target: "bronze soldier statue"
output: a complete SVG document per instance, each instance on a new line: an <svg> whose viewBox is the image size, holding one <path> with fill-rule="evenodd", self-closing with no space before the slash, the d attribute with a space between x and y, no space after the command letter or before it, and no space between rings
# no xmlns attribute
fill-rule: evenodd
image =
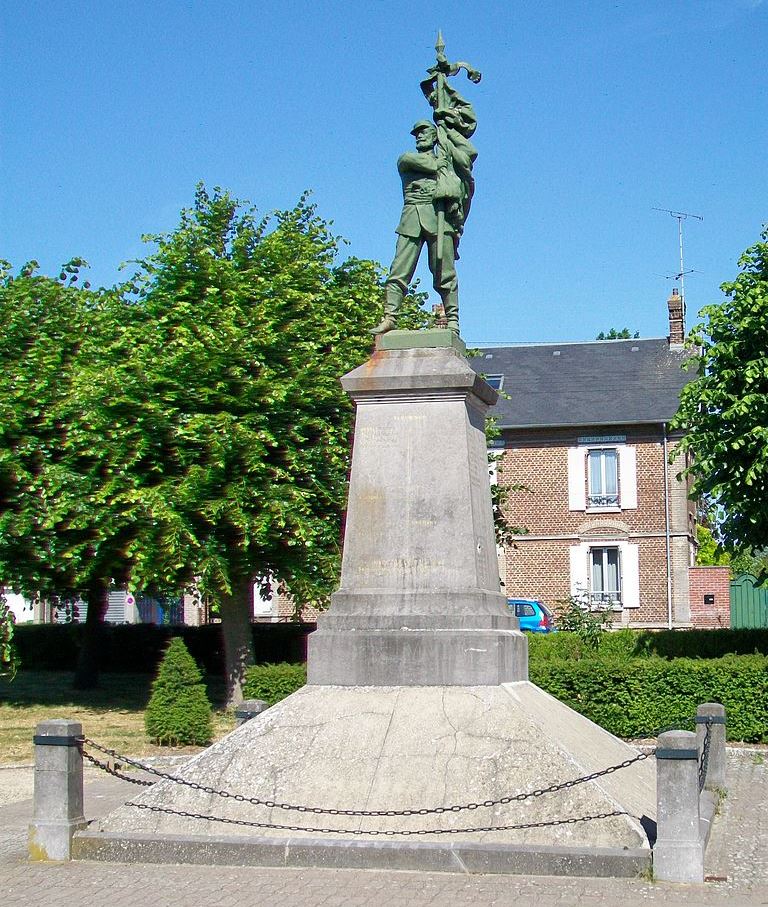
<svg viewBox="0 0 768 907"><path fill-rule="evenodd" d="M429 77L421 83L421 88L433 109L434 124L426 120L417 121L411 132L416 141L416 151L407 152L400 157L397 165L402 181L404 206L396 232L398 236L396 251L385 285L384 319L373 330L374 334L386 333L396 327L398 311L414 273L423 247L427 246L429 267L433 277L433 285L443 304L448 328L458 334L459 328L458 283L455 267L459 243L474 192L472 169L477 152L469 140L477 127L473 107L445 81L464 67L472 81L479 82L480 74L464 63L449 64L443 52L444 46L439 35L437 47L437 64L428 71Z"/></svg>

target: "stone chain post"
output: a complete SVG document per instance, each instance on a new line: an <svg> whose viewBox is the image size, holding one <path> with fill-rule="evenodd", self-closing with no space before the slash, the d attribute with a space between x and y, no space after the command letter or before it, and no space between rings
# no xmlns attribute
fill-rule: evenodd
<svg viewBox="0 0 768 907"><path fill-rule="evenodd" d="M242 702L235 711L235 715L237 727L256 717L269 708L267 701L256 699L247 699Z"/></svg>
<svg viewBox="0 0 768 907"><path fill-rule="evenodd" d="M726 712L723 705L716 703L705 703L698 706L696 715L697 735L698 746L701 752L706 735L707 726L710 722L710 740L707 764L707 772L704 785L705 789L711 791L724 790L726 786L726 751L725 747L726 733Z"/></svg>
<svg viewBox="0 0 768 907"><path fill-rule="evenodd" d="M37 726L33 740L35 753L33 819L29 827L29 856L31 860L65 861L71 859L73 834L86 826L83 808L83 759L78 740L82 735L82 723L63 719L41 721Z"/></svg>
<svg viewBox="0 0 768 907"><path fill-rule="evenodd" d="M653 851L653 869L656 880L703 883L704 879L704 842L700 825L700 807L698 773L699 751L696 733L680 730L671 730L659 735L656 748L657 772L657 839Z"/></svg>

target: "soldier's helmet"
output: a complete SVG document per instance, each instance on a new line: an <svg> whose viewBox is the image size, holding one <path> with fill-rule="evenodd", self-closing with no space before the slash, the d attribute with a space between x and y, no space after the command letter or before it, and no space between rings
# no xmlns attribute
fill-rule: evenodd
<svg viewBox="0 0 768 907"><path fill-rule="evenodd" d="M431 121L423 120L418 120L414 125L410 133L415 136L419 133L427 129L435 130L435 125Z"/></svg>

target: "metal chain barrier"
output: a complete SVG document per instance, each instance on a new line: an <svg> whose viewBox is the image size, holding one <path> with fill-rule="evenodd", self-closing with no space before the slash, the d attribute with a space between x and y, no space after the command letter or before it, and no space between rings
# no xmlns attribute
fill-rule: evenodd
<svg viewBox="0 0 768 907"><path fill-rule="evenodd" d="M712 720L708 719L705 723L706 727L705 735L702 747L698 770L698 776L699 794L703 791L705 785L707 774L710 748L712 724Z"/></svg>
<svg viewBox="0 0 768 907"><path fill-rule="evenodd" d="M84 750L81 750L82 756L96 767L121 780L140 786L153 786L155 782L132 777L121 772L107 763L99 760Z"/></svg>
<svg viewBox="0 0 768 907"><path fill-rule="evenodd" d="M361 817L400 817L433 815L485 808L519 802L568 789L614 773L650 757L653 753L641 753L618 764L581 777L545 787L496 799L457 805L415 808L399 810L362 810L340 809L283 803L232 793L166 773L104 747L83 736L82 742L112 757L165 780L202 792L238 802L301 813Z"/></svg>
<svg viewBox="0 0 768 907"><path fill-rule="evenodd" d="M521 824L443 829L390 830L364 829L308 828L301 826L285 825L213 816L176 810L169 808L129 802L124 805L148 811L188 818L248 827L286 831L311 832L317 834L363 835L368 836L414 836L479 833L529 829L574 824L632 814L620 810L580 817ZM340 811L333 814L347 814Z"/></svg>

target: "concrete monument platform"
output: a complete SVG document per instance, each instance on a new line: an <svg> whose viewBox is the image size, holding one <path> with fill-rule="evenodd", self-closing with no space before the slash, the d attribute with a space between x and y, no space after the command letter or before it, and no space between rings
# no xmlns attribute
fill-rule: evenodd
<svg viewBox="0 0 768 907"><path fill-rule="evenodd" d="M526 681L489 687L305 687L189 761L177 774L187 781L262 800L335 810L417 810L495 800L578 778L633 757L634 750ZM380 866L465 871L573 871L577 863L584 874L634 875L647 865L650 853L643 825L654 819L656 783L649 760L596 780L520 802L427 815L362 817L307 813L240 802L164 780L131 798L130 803L187 813L185 817L126 804L76 837L76 852L80 858L205 862L218 850L220 859L277 865L308 860L316 865ZM560 820L625 810L627 814L566 825ZM536 828L476 832L460 830L537 823ZM263 823L284 828L262 828L232 823ZM216 816L226 823L191 816ZM421 830L433 833L403 835Z"/></svg>
<svg viewBox="0 0 768 907"><path fill-rule="evenodd" d="M382 336L370 360L341 379L357 408L340 586L309 640L308 685L189 761L178 773L188 784L162 781L75 838L74 851L81 857L120 860L414 868L462 871L634 875L650 865L649 835L655 816L655 778L650 762L642 761L605 776L547 793L540 791L634 759L636 751L528 682L526 640L500 589L483 418L498 395L465 360L463 343L450 331L423 332L410 342L406 331ZM339 815L339 811L383 813L411 810L415 815ZM199 787L228 791L226 799ZM505 804L494 801L539 792Z"/></svg>

